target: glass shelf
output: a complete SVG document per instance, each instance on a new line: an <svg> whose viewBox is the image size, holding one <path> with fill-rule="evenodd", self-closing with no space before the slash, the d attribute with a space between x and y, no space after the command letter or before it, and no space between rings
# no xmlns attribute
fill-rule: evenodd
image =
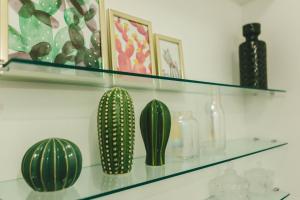
<svg viewBox="0 0 300 200"><path fill-rule="evenodd" d="M115 176L103 174L102 170L100 165L93 166L84 168L76 184L72 187L64 191L47 194L33 192L26 184L23 179L0 182L0 199L12 199L17 200L26 198L31 200L40 199L91 199L107 195L126 190L173 177L192 172L241 158L269 150L286 145L288 144L274 140L246 139L240 139L228 141L226 149L223 153L209 153L193 159L185 160L168 159L165 166L161 167L149 167L145 165L145 157L135 159L133 168L131 174Z"/></svg>
<svg viewBox="0 0 300 200"><path fill-rule="evenodd" d="M269 90L247 88L236 85L225 84L184 79L170 78L166 77L137 74L92 68L88 67L79 67L41 62L17 59L12 59L3 66L1 73L0 80L22 81L37 82L54 83L91 86L107 88L115 87L119 87L157 91L163 91L187 93L206 94L210 94L212 88L219 87L222 94L227 94L231 95L240 94L266 94L285 93L285 90L273 89L267 89Z"/></svg>
<svg viewBox="0 0 300 200"><path fill-rule="evenodd" d="M284 191L278 190L280 191L271 191L264 195L250 195L250 196L249 200L282 200L287 199L290 195L290 194ZM216 198L212 197L208 198L204 200L217 200Z"/></svg>

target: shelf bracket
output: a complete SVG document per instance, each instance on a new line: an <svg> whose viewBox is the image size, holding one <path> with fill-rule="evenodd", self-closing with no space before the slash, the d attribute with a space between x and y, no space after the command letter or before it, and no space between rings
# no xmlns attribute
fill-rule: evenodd
<svg viewBox="0 0 300 200"><path fill-rule="evenodd" d="M3 75L4 73L4 67L5 61L4 60L0 60L0 75ZM0 198L0 200L1 200L1 199Z"/></svg>

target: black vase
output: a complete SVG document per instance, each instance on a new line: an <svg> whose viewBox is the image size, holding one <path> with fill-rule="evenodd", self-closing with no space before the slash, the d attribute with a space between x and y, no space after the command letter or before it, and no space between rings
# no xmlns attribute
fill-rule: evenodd
<svg viewBox="0 0 300 200"><path fill-rule="evenodd" d="M261 25L258 23L253 23L251 24L247 24L243 26L243 34L246 39L246 41L240 45L239 49L240 65L240 82L241 86L246 87L262 89L268 89L267 72L267 48L265 42L258 39L261 32Z"/></svg>

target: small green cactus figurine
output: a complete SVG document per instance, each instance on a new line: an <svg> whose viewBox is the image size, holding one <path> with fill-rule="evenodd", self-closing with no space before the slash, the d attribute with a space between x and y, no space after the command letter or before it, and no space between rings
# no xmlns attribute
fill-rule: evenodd
<svg viewBox="0 0 300 200"><path fill-rule="evenodd" d="M72 186L77 180L81 172L82 166L82 156L80 151L78 147L73 143L65 139L51 138L39 142L32 146L25 154L23 158L21 171L24 178L27 183L30 187L36 191L43 192L48 192L61 190L65 188Z"/></svg>
<svg viewBox="0 0 300 200"><path fill-rule="evenodd" d="M134 108L132 100L129 94L126 90L119 88L115 88L108 91L102 96L99 106L98 113L98 134L100 150L100 154L103 171L108 174L123 174L131 172L132 166L134 145L135 123Z"/></svg>
<svg viewBox="0 0 300 200"><path fill-rule="evenodd" d="M171 117L170 112L167 106L162 102L157 100L153 100L145 107L141 114L140 121L140 127L146 150L146 164L152 166L160 166L165 164L165 152L170 134L171 124Z"/></svg>

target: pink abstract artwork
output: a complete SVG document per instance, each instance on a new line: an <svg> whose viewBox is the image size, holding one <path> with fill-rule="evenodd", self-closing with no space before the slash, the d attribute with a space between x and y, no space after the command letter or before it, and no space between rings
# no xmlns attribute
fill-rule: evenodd
<svg viewBox="0 0 300 200"><path fill-rule="evenodd" d="M147 26L125 19L118 17L114 17L115 39L116 56L117 62L117 66L113 66L119 71L135 73L146 74L152 75L151 49L149 38L149 31Z"/></svg>

